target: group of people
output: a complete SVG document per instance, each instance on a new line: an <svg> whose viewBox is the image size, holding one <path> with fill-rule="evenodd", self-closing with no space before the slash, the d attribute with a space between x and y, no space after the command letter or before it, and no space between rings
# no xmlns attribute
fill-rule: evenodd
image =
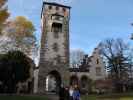
<svg viewBox="0 0 133 100"><path fill-rule="evenodd" d="M80 100L80 93L79 89L77 85L76 84L73 88L73 86L67 87L66 88L62 86L60 87L59 96L59 100Z"/></svg>

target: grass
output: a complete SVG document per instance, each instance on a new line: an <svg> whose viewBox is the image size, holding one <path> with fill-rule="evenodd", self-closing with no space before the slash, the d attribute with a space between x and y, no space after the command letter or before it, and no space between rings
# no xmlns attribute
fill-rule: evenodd
<svg viewBox="0 0 133 100"><path fill-rule="evenodd" d="M96 95L82 96L82 99L80 100L133 100L133 95L125 95L121 94L117 95L118 94L114 95L99 95L101 96ZM0 98L0 100L50 100L45 96L11 96L7 95L9 96L3 95L1 95Z"/></svg>
<svg viewBox="0 0 133 100"><path fill-rule="evenodd" d="M123 98L120 98L120 100L133 100L133 98L127 97Z"/></svg>
<svg viewBox="0 0 133 100"><path fill-rule="evenodd" d="M0 96L0 100L48 100L46 97L42 96Z"/></svg>
<svg viewBox="0 0 133 100"><path fill-rule="evenodd" d="M111 94L109 95L92 95L86 96L82 96L82 99L80 100L133 100L133 95L117 94Z"/></svg>
<svg viewBox="0 0 133 100"><path fill-rule="evenodd" d="M121 97L117 98L113 97L115 98L108 98L96 99L93 100L133 100L133 98L131 97ZM88 98L88 100L89 100L89 99Z"/></svg>
<svg viewBox="0 0 133 100"><path fill-rule="evenodd" d="M93 95L92 95L88 96L82 96L82 99L80 100L98 100L96 99L97 97Z"/></svg>
<svg viewBox="0 0 133 100"><path fill-rule="evenodd" d="M13 96L15 95L11 96L7 95L9 96L3 95L1 95L0 98L0 100L48 100L47 97L43 96ZM82 96L82 99L80 100L97 100L96 97L97 96ZM129 100L130 100L130 99L129 98Z"/></svg>

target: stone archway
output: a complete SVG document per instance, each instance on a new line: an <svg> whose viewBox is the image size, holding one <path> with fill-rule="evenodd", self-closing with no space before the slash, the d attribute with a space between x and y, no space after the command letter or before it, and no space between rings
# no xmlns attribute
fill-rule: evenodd
<svg viewBox="0 0 133 100"><path fill-rule="evenodd" d="M88 77L84 75L85 76L82 76L80 80L81 88L87 88L88 86Z"/></svg>
<svg viewBox="0 0 133 100"><path fill-rule="evenodd" d="M76 75L72 75L70 78L70 85L72 86L79 85L79 80L77 76Z"/></svg>
<svg viewBox="0 0 133 100"><path fill-rule="evenodd" d="M90 92L89 91L89 84L90 86L89 82L90 84L88 77L86 75L82 75L84 76L81 76L80 81L80 87L83 94L86 93Z"/></svg>
<svg viewBox="0 0 133 100"><path fill-rule="evenodd" d="M46 91L49 92L58 93L59 92L59 88L60 88L62 82L60 73L58 71L54 70L54 71L49 72L46 78Z"/></svg>

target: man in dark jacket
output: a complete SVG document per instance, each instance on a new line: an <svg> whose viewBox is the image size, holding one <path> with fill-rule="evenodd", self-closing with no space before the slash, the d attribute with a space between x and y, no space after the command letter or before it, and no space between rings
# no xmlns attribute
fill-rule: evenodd
<svg viewBox="0 0 133 100"><path fill-rule="evenodd" d="M70 100L69 89L67 86L65 89L65 100Z"/></svg>
<svg viewBox="0 0 133 100"><path fill-rule="evenodd" d="M65 88L61 86L59 90L59 100L65 100Z"/></svg>

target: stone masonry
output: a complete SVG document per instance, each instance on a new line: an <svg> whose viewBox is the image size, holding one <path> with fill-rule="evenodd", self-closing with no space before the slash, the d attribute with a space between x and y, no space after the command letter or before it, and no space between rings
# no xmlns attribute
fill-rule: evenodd
<svg viewBox="0 0 133 100"><path fill-rule="evenodd" d="M46 93L46 78L49 73L54 71L55 72L59 74L57 75L61 77L61 84L68 85L69 81L69 29L70 11L70 7L68 6L63 5L55 3L45 2L43 4L41 16L42 32L41 41L40 60L39 65L38 84L38 93L42 93L40 94ZM56 78L56 75L55 76Z"/></svg>

